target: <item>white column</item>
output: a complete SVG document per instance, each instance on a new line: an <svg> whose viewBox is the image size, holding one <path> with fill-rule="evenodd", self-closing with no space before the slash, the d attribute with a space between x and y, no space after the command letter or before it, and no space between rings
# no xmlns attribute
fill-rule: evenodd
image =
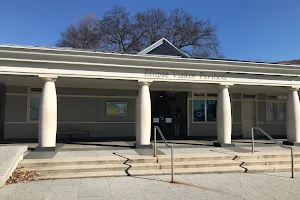
<svg viewBox="0 0 300 200"><path fill-rule="evenodd" d="M136 103L136 148L150 148L151 130L151 101L149 87L150 83L145 81L139 81L139 83L138 83L140 87L138 93L138 97Z"/></svg>
<svg viewBox="0 0 300 200"><path fill-rule="evenodd" d="M231 105L229 93L228 88L230 87L227 85L221 85L220 84L219 89L217 104L217 141L219 142L215 143L215 146L234 146L234 144L231 144L232 121L231 109Z"/></svg>
<svg viewBox="0 0 300 200"><path fill-rule="evenodd" d="M298 92L298 88L290 88L288 94L286 108L286 126L287 138L287 142L284 143L286 144L295 145L299 145L300 143L300 108Z"/></svg>
<svg viewBox="0 0 300 200"><path fill-rule="evenodd" d="M56 78L43 78L44 82L44 84L42 92L40 101L39 122L39 145L38 150L55 150L56 143L57 121L57 100L55 82Z"/></svg>

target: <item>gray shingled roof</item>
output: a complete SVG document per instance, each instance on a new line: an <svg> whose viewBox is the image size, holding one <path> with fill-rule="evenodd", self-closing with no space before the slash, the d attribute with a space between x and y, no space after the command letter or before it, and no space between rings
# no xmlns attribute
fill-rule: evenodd
<svg viewBox="0 0 300 200"><path fill-rule="evenodd" d="M300 59L298 59L294 60L282 61L278 62L278 64L285 64L296 65L300 65Z"/></svg>

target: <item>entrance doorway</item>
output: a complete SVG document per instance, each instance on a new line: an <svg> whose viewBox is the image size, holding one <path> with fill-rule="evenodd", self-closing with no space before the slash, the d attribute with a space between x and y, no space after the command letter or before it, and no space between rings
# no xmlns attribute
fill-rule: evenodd
<svg viewBox="0 0 300 200"><path fill-rule="evenodd" d="M165 137L172 138L177 138L181 136L187 136L187 102L188 92L151 91L152 125L155 126L159 126L163 133Z"/></svg>
<svg viewBox="0 0 300 200"><path fill-rule="evenodd" d="M255 102L253 101L243 101L242 104L242 130L243 138L251 138L251 130L255 125Z"/></svg>

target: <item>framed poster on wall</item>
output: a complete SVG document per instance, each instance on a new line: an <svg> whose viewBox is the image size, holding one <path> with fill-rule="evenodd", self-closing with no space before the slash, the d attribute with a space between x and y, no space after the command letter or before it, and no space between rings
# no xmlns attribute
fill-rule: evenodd
<svg viewBox="0 0 300 200"><path fill-rule="evenodd" d="M127 116L127 102L106 102L106 115L109 116Z"/></svg>

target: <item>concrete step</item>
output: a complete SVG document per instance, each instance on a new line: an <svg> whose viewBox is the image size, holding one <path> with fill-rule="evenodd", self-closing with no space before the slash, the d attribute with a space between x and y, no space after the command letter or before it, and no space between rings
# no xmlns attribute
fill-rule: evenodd
<svg viewBox="0 0 300 200"><path fill-rule="evenodd" d="M69 173L55 173L43 174L37 177L37 179L50 179L69 178L90 177L102 177L123 176L132 176L153 175L169 175L170 173L170 169L159 169L155 170L128 170L127 172L123 171L115 171L95 172L91 172ZM175 171L175 175L184 174L205 173L235 173L242 172L246 171L242 168L236 166L233 166L229 167L214 167L198 168L180 169L176 169Z"/></svg>
<svg viewBox="0 0 300 200"><path fill-rule="evenodd" d="M261 173L266 172L287 172L291 171L291 165L267 165L263 166L259 165L259 166L244 165L242 166L245 170L245 172ZM295 164L294 167L294 171L300 171L300 164Z"/></svg>
<svg viewBox="0 0 300 200"><path fill-rule="evenodd" d="M207 160L205 161L190 161L174 162L174 167L175 169L180 168L180 169L189 168L199 168L216 167L224 167L237 166L241 165L241 163L240 161L228 160L210 160L212 161ZM159 163L162 170L163 169L170 169L171 167L171 162L162 162L164 163Z"/></svg>
<svg viewBox="0 0 300 200"><path fill-rule="evenodd" d="M132 176L155 175L169 175L172 171L169 169L135 170L130 169L127 171L112 171L90 172L66 173L53 173L43 174L37 177L37 179L53 179L68 178L91 177L104 177L127 176ZM175 175L186 174L193 174L198 173L196 174L219 173L256 173L279 172L290 172L290 167L286 166L247 166L244 168L237 166L221 167L214 167L192 168L180 168L174 170ZM300 171L300 165L295 166L295 171Z"/></svg>
<svg viewBox="0 0 300 200"><path fill-rule="evenodd" d="M245 165L253 165L251 166L256 165L286 165L291 164L291 159L289 158L284 158L280 159L276 158L277 159L247 159L243 161L239 161L243 163L242 166ZM296 160L294 160L294 164L300 164L300 159Z"/></svg>
<svg viewBox="0 0 300 200"><path fill-rule="evenodd" d="M209 153L205 154L195 154L177 155L175 153L174 158L174 162L192 161L206 161L223 160L232 160L236 157L235 155L221 154L212 154ZM157 156L158 162L161 163L166 162L170 162L171 160L170 155L165 155L161 156Z"/></svg>
<svg viewBox="0 0 300 200"><path fill-rule="evenodd" d="M23 170L27 170L40 172L41 176L37 177L40 179L59 178L92 177L111 176L145 175L170 174L171 163L170 162L170 155L160 155L156 157L150 156L128 156L124 157L118 156L107 157L87 158L48 159L25 159L20 164L25 167ZM243 172L249 172L258 173L262 172L289 171L291 167L290 162L289 152L273 152L267 153L261 152L257 152L254 154L249 153L225 154L220 153L212 154L190 154L174 155L174 166L176 174L201 173L220 173ZM295 171L300 171L300 153L295 153Z"/></svg>
<svg viewBox="0 0 300 200"><path fill-rule="evenodd" d="M127 176L131 176L150 175L164 175L165 173L160 170L131 170L131 171L127 173L124 171L111 171L93 172L89 172L69 173L57 173L43 174L37 177L37 179L41 180L46 179L53 179L70 178L74 178L93 177L112 177Z"/></svg>
<svg viewBox="0 0 300 200"><path fill-rule="evenodd" d="M85 157L81 158L70 158L62 159L64 158L46 159L24 159L20 164L25 167L47 167L60 165L91 165L112 164L121 164L130 162L131 163L157 163L157 158L155 157L148 157L140 156L138 157L127 158L115 157L97 157L93 158L93 157L89 158Z"/></svg>
<svg viewBox="0 0 300 200"><path fill-rule="evenodd" d="M246 153L241 154L237 154L235 160L240 160L257 159L290 159L290 151L285 151L287 152L256 152L253 154L249 153L245 154ZM299 152L295 152L294 155L294 159L296 160L300 160L300 154Z"/></svg>
<svg viewBox="0 0 300 200"><path fill-rule="evenodd" d="M140 170L161 169L167 169L171 168L171 162L165 162L163 163L140 163L118 164L109 164L87 165L66 165L44 166L26 167L22 170L32 171L36 171L43 174L48 173L68 173L87 172L110 171ZM238 166L242 163L238 161L228 160L229 161L221 160L215 160L211 161L194 161L174 162L174 169L187 168L196 168L215 167L219 167Z"/></svg>
<svg viewBox="0 0 300 200"><path fill-rule="evenodd" d="M202 173L237 173L246 171L242 168L238 166L230 166L226 167L220 166L222 167L212 167L194 168L184 168L174 169L176 175L177 174L192 174L197 173L201 174ZM171 169L162 169L162 170L165 174L169 174L171 173Z"/></svg>
<svg viewBox="0 0 300 200"><path fill-rule="evenodd" d="M157 163L133 163L129 165L123 164L110 164L90 165L67 165L40 167L27 167L22 169L22 170L26 171L36 171L43 174L54 173L68 173L87 172L91 172L112 171L123 171L131 169L132 170L143 170L160 169L160 165Z"/></svg>
<svg viewBox="0 0 300 200"><path fill-rule="evenodd" d="M151 156L138 156L118 157L119 156L114 157L110 157L88 158L70 158L64 159L60 158L50 159L27 159L23 160L20 164L25 167L31 167L29 168L38 167L47 167L60 165L90 165L113 164L120 164L127 163L125 164L134 163L156 163L171 162L170 155L163 155L155 157ZM174 155L174 162L195 161L201 161L228 160L232 160L236 157L233 155L224 155L216 154L218 155L211 154L213 155Z"/></svg>

